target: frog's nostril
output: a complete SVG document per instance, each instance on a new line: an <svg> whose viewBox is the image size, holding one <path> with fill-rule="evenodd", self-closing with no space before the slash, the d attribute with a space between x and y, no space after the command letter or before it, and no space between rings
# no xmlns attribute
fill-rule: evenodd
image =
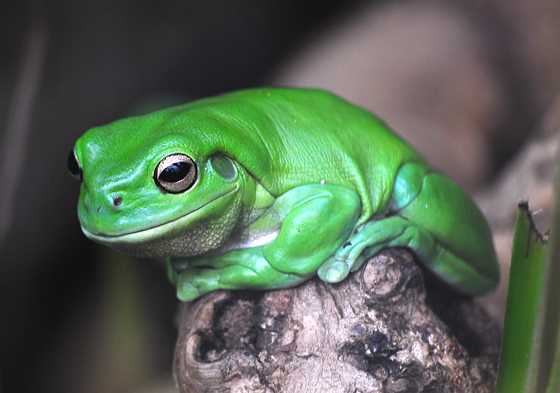
<svg viewBox="0 0 560 393"><path fill-rule="evenodd" d="M120 196L113 198L113 200L112 202L114 207L119 207L122 203L123 198Z"/></svg>

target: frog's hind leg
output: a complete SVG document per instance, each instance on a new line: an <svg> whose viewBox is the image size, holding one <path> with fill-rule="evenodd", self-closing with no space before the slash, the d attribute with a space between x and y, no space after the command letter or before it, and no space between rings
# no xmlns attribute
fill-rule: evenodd
<svg viewBox="0 0 560 393"><path fill-rule="evenodd" d="M452 182L439 174L427 172L425 167L411 163L402 166L397 175L389 204L389 215L370 222L359 232L355 234L322 265L318 273L322 280L329 282L337 282L342 280L352 271L358 269L365 260L386 247L409 247L421 263L440 278L461 292L468 294L477 294L486 292L496 287L499 277L499 272L493 247L491 233L487 223L475 204Z"/></svg>
<svg viewBox="0 0 560 393"><path fill-rule="evenodd" d="M319 276L326 282L338 282L345 278L349 272L359 269L366 260L386 247L406 247L413 251L419 262L435 274L442 280L460 292L466 294L477 294L486 292L495 286L496 278L481 273L476 265L468 263L452 249L437 241L433 234L424 228L400 216L391 216L379 221L373 222L367 226L350 240L352 247L342 248L338 250L332 258L319 269Z"/></svg>

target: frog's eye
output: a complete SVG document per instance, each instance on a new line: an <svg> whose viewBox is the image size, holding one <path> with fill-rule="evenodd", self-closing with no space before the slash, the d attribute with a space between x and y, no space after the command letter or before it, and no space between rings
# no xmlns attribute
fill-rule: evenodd
<svg viewBox="0 0 560 393"><path fill-rule="evenodd" d="M68 157L67 162L68 168L72 176L78 180L81 181L83 180L83 171L79 163L74 149L72 149L69 154Z"/></svg>
<svg viewBox="0 0 560 393"><path fill-rule="evenodd" d="M157 165L154 172L154 180L157 186L162 190L169 193L180 193L189 189L196 182L197 171L195 163L189 156L180 153L177 153L164 157Z"/></svg>

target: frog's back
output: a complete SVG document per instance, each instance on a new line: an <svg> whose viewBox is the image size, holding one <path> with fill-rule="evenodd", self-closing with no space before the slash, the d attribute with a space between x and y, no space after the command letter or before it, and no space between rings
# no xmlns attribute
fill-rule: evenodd
<svg viewBox="0 0 560 393"><path fill-rule="evenodd" d="M309 89L263 88L245 90L204 99L139 117L125 119L89 132L87 142L95 151L101 143L105 149L113 149L112 154L135 155L156 143L154 136L158 137L160 143L181 146L195 159L204 159L212 154L221 153L238 161L273 195L278 196L297 186L316 183L334 184L349 187L357 192L362 202L361 224L375 213L383 213L388 201L398 169L405 162L416 162L426 166L424 161L415 151L389 130L385 124L372 114L328 92ZM128 146L125 154L118 146ZM105 138L108 132L112 138Z"/></svg>
<svg viewBox="0 0 560 393"><path fill-rule="evenodd" d="M269 159L270 166L263 165L263 157L257 152L258 146L250 146L254 153L238 158L273 195L278 195L294 187L305 184L318 183L336 184L351 187L360 195L364 208L363 219L367 219L371 214L384 209L390 195L396 173L403 162L415 162L425 165L424 160L411 148L387 128L383 122L367 111L351 104L332 94L321 90L272 88L240 91L209 99L214 115L236 123L240 127L232 127L231 136L239 141L253 140L256 133L261 143L260 153L265 153ZM248 146L239 146L242 150ZM232 139L232 146L236 145Z"/></svg>

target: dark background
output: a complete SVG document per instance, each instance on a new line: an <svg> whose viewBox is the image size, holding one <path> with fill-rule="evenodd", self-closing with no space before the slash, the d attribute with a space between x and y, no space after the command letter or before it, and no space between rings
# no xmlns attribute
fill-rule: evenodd
<svg viewBox="0 0 560 393"><path fill-rule="evenodd" d="M0 392L112 392L165 391L171 383L171 364L176 331L173 320L177 306L173 287L167 282L163 267L149 260L136 260L93 244L82 235L75 212L80 185L67 173L66 158L76 139L89 128L146 110L222 92L265 84L291 54L330 23L355 11L355 7L376 2L332 0L240 0L85 1L27 1L5 0L0 13L0 164L5 176L0 173L0 190L9 203L0 208L0 221L8 229L0 235ZM498 1L487 1L487 11L475 22L497 28L491 37L504 52L497 64L506 76L503 82L511 88L507 112L497 134L509 149L493 156L491 173L497 171L514 151L552 99L556 87L554 78L538 80L529 75L544 75L529 61L512 66L513 59L523 58L512 49L523 36L515 29L516 15ZM7 130L23 100L17 99L25 64L30 64L29 75L39 76L30 111L22 117L29 121L28 127L22 127L20 143L7 154ZM554 92L539 95L542 85ZM24 64L25 52L30 51L31 60ZM511 6L520 15L520 5L513 2ZM504 23L494 27L496 19Z"/></svg>
<svg viewBox="0 0 560 393"><path fill-rule="evenodd" d="M160 100L177 102L260 84L265 75L286 52L319 23L337 12L345 1L214 0L194 1L165 0L155 1L18 1L3 1L0 17L0 116L4 128L22 70L22 61L31 34L39 35L44 56L32 61L40 73L39 87L33 107L22 157L9 171L17 175L9 232L0 246L0 392L49 392L124 391L145 385L162 375L170 379L175 330L173 319L177 304L172 286L167 282L163 268L152 261L133 261L93 244L82 235L75 212L79 186L67 173L66 158L76 139L89 128L130 114L147 100L157 107ZM0 134L0 146L6 146L5 134Z"/></svg>

